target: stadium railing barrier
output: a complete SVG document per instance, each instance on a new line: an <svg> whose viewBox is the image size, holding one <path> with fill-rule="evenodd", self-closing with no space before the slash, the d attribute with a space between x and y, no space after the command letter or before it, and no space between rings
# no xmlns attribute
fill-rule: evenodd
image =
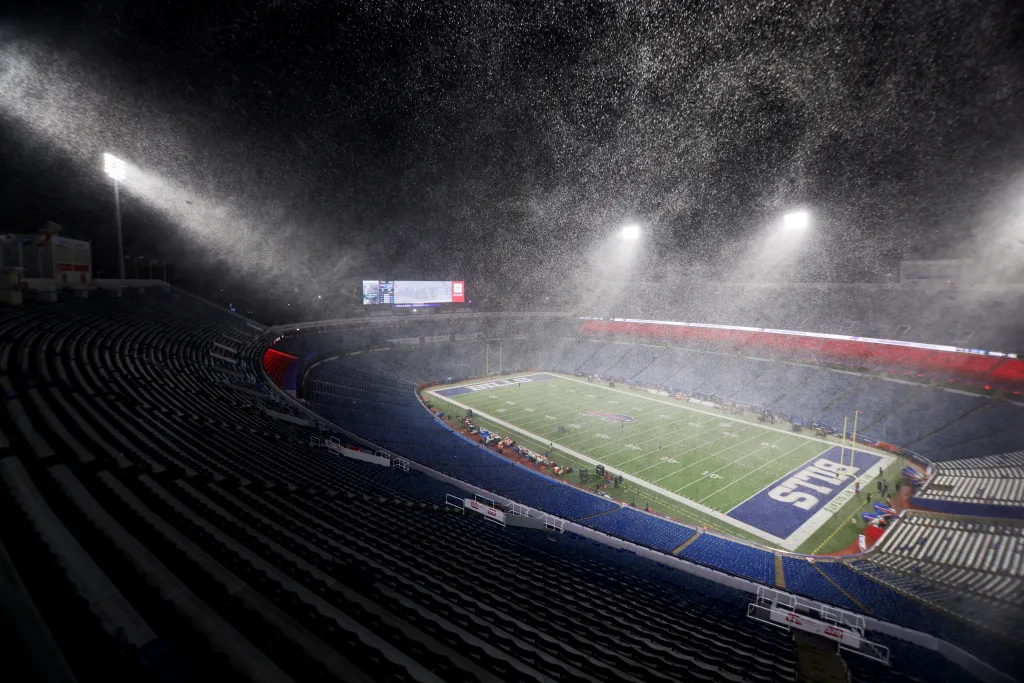
<svg viewBox="0 0 1024 683"><path fill-rule="evenodd" d="M758 621L789 631L794 628L821 636L836 643L837 649L852 652L888 665L890 660L889 647L867 640L865 633L866 619L862 616L821 603L812 603L790 594L763 586L757 590L755 601L748 605L747 616Z"/></svg>
<svg viewBox="0 0 1024 683"><path fill-rule="evenodd" d="M508 508L507 512L514 515L529 516L530 508L520 503L512 502L510 507Z"/></svg>
<svg viewBox="0 0 1024 683"><path fill-rule="evenodd" d="M546 513L543 513L540 519L544 522L545 528L561 533L565 533L565 520Z"/></svg>
<svg viewBox="0 0 1024 683"><path fill-rule="evenodd" d="M485 519L491 522L499 524L503 527L506 526L506 515L491 502L493 504L488 504L482 500L480 496L474 496L474 499L464 499L463 503L465 508L483 515Z"/></svg>

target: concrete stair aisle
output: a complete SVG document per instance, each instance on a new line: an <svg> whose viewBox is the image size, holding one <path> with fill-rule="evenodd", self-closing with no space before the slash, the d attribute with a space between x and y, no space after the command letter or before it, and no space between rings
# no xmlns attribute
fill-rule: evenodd
<svg viewBox="0 0 1024 683"><path fill-rule="evenodd" d="M851 679L849 672L845 663L838 653L836 644L820 636L800 631L793 631L793 638L796 646L798 682L803 683L849 683Z"/></svg>

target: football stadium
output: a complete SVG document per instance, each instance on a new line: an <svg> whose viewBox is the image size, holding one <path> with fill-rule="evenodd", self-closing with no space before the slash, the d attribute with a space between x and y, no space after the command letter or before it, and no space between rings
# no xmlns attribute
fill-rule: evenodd
<svg viewBox="0 0 1024 683"><path fill-rule="evenodd" d="M1021 105L1019 8L911 0L908 4L676 6L615 3L264 4L189 13L124 5L0 9L0 166L5 226L0 241L0 681L468 683L589 682L1011 683L1024 680L1024 255Z"/></svg>

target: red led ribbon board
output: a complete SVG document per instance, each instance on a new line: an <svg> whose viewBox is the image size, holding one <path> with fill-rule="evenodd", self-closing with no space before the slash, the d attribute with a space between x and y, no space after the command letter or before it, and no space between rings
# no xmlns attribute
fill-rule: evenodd
<svg viewBox="0 0 1024 683"><path fill-rule="evenodd" d="M888 340L868 340L836 335L748 328L741 329L704 324L622 320L604 320L588 319L583 322L582 330L589 334L618 334L672 341L716 351L732 351L781 357L797 360L823 362L897 372L914 372L945 381L963 379L1015 390L1024 389L1024 360L1000 353L976 350L958 350L953 347Z"/></svg>

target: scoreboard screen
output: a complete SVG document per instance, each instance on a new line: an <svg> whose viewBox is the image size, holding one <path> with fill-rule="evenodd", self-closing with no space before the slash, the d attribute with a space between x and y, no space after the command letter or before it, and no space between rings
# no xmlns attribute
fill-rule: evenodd
<svg viewBox="0 0 1024 683"><path fill-rule="evenodd" d="M439 306L445 304L465 302L465 281L386 281L377 280L369 281L363 280L362 285L364 305L377 304L389 305L394 308L405 308Z"/></svg>
<svg viewBox="0 0 1024 683"><path fill-rule="evenodd" d="M362 281L363 301L363 305L374 304L381 304L392 305L394 302L394 281L366 281Z"/></svg>

